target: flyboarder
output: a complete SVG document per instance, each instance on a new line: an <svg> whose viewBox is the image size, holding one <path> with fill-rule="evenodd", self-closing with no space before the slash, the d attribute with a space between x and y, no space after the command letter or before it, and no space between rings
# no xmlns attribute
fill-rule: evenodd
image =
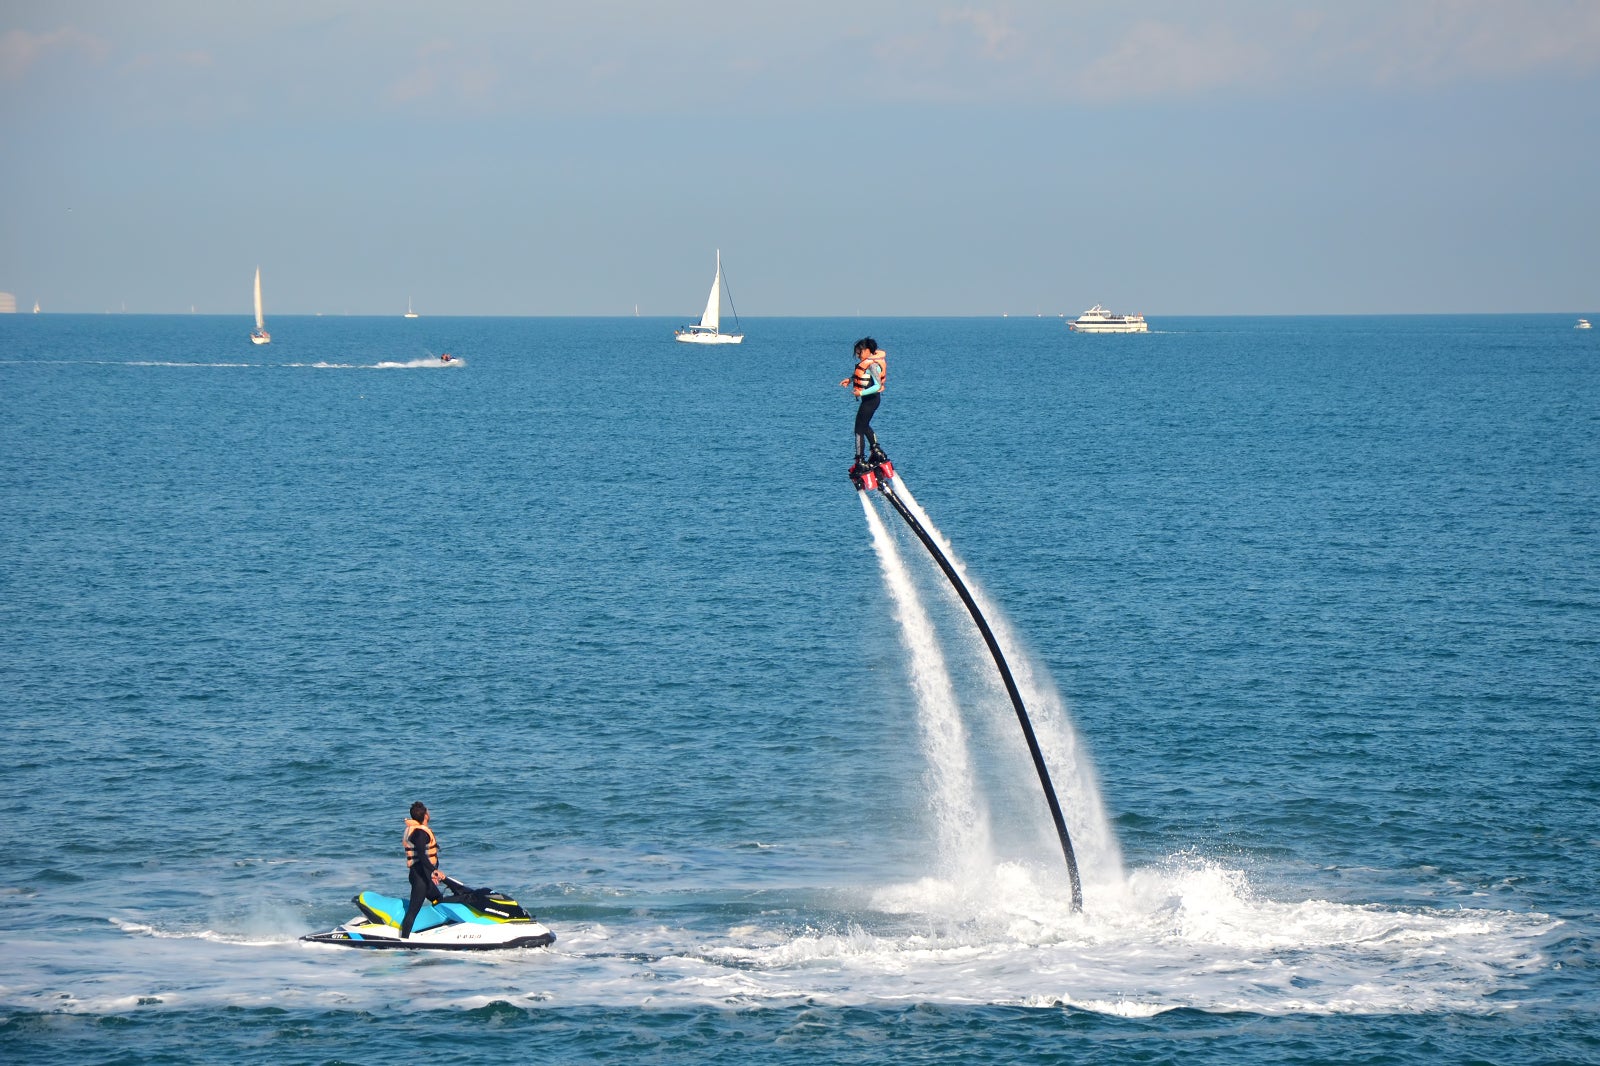
<svg viewBox="0 0 1600 1066"><path fill-rule="evenodd" d="M867 336L854 344L854 354L858 361L852 374L839 382L839 386L851 386L854 394L860 399L854 425L856 460L858 466L865 467L872 461L881 461L882 453L870 423L880 403L887 377L886 352L878 349L876 340Z"/></svg>

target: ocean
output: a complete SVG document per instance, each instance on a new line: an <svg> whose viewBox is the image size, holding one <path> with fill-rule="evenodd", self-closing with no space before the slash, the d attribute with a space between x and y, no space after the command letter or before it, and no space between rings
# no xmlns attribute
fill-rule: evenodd
<svg viewBox="0 0 1600 1066"><path fill-rule="evenodd" d="M246 316L0 315L0 672L9 875L0 889L0 1056L14 1062L429 1062L1599 1063L1596 884L1600 877L1600 336L1559 315L1161 318L1148 336L1076 336L1057 318L750 318L739 348L674 344L671 319L273 317L271 345L253 348ZM351 919L358 890L404 893L401 821L413 799L429 804L448 873L516 896L558 935L552 948L480 954L362 952L298 940ZM1072 911L1061 847L997 668L939 570L886 501L851 487L851 343L869 332L889 354L890 381L874 427L918 510L967 576L1016 674L1082 867L1084 908Z"/></svg>

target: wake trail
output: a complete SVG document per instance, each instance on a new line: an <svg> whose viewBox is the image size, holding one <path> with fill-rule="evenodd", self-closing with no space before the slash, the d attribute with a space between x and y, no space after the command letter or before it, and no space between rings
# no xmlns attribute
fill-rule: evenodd
<svg viewBox="0 0 1600 1066"><path fill-rule="evenodd" d="M859 494L885 583L894 602L904 648L909 656L911 681L916 700L928 764L926 776L941 866L961 884L971 884L993 864L988 815L973 787L975 777L970 759L967 738L950 676L932 624L898 547L865 492Z"/></svg>

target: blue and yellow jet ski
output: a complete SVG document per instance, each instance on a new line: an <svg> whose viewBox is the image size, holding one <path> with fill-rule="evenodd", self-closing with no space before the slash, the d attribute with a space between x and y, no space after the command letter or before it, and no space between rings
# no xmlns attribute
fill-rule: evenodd
<svg viewBox="0 0 1600 1066"><path fill-rule="evenodd" d="M474 889L448 876L444 882L451 894L438 904L424 903L416 919L410 937L402 940L399 927L407 907L407 900L371 892L360 892L353 901L362 914L331 931L304 935L301 940L349 947L452 950L484 950L541 947L554 943L556 935L510 897L490 889Z"/></svg>

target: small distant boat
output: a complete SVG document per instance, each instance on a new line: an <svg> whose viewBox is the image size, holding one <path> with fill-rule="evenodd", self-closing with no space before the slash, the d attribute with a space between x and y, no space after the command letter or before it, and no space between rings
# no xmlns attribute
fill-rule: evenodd
<svg viewBox="0 0 1600 1066"><path fill-rule="evenodd" d="M1574 328L1579 329L1586 330L1591 328L1591 324L1587 319L1579 318ZM37 305L35 309L37 311Z"/></svg>
<svg viewBox="0 0 1600 1066"><path fill-rule="evenodd" d="M720 333L720 304L723 285L723 275L720 264L720 248L717 252L716 268L706 308L699 323L675 331L676 341L703 344L738 344L744 339L742 333ZM737 313L734 309L736 329L738 325ZM733 309L731 294L729 295L730 309Z"/></svg>
<svg viewBox="0 0 1600 1066"><path fill-rule="evenodd" d="M414 319L419 317L417 313L412 308L412 302L410 297L408 297L408 309L404 316L406 319Z"/></svg>
<svg viewBox="0 0 1600 1066"><path fill-rule="evenodd" d="M41 312L40 304L37 299L33 307L33 313L37 314Z"/></svg>
<svg viewBox="0 0 1600 1066"><path fill-rule="evenodd" d="M260 268L258 267L255 274L254 287L254 305L256 328L250 335L252 343L259 345L270 343L270 333L265 329L264 322Z"/></svg>
<svg viewBox="0 0 1600 1066"><path fill-rule="evenodd" d="M1137 333L1148 332L1148 327L1143 314L1125 315L1114 314L1097 304L1067 325L1071 331L1091 333Z"/></svg>

